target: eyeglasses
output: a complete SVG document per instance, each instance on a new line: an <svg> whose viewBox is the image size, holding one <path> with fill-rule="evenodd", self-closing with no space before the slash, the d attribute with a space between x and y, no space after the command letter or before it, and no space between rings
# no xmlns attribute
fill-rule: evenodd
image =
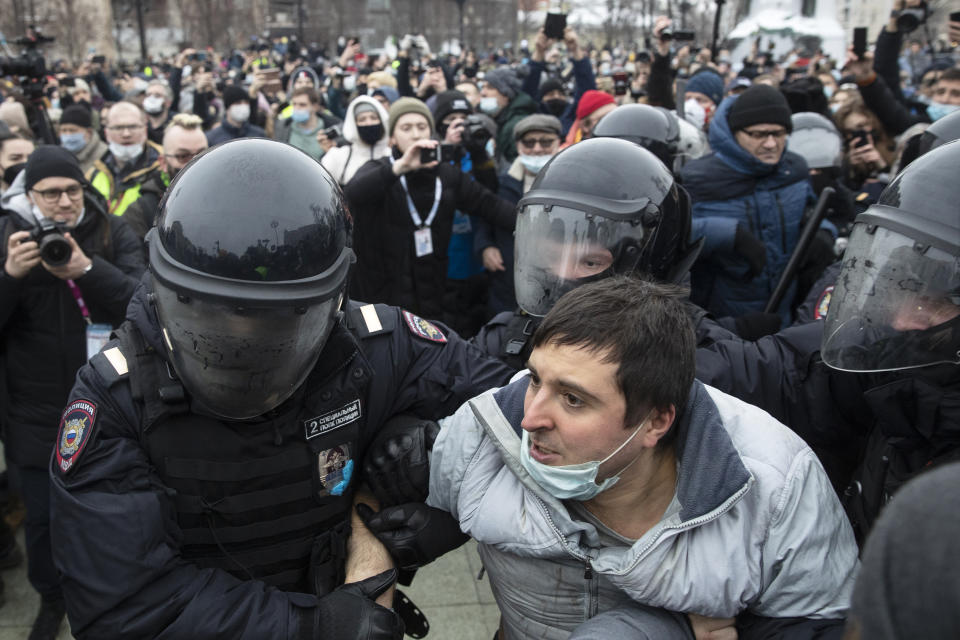
<svg viewBox="0 0 960 640"><path fill-rule="evenodd" d="M173 154L164 154L165 157L170 158L176 159L180 163L185 164L204 151L203 149L193 152L184 151Z"/></svg>
<svg viewBox="0 0 960 640"><path fill-rule="evenodd" d="M754 140L759 141L766 140L768 137L772 137L776 140L781 140L787 137L788 133L785 129L777 130L771 130L751 131L746 129L742 129L742 132Z"/></svg>
<svg viewBox="0 0 960 640"><path fill-rule="evenodd" d="M521 146L528 150L532 150L538 145L545 150L550 148L560 140L556 137L545 137L543 138L522 138L520 141Z"/></svg>
<svg viewBox="0 0 960 640"><path fill-rule="evenodd" d="M108 130L118 132L135 132L147 126L143 124L136 124L134 125L109 125L105 128Z"/></svg>
<svg viewBox="0 0 960 640"><path fill-rule="evenodd" d="M30 189L35 193L39 194L43 201L49 204L54 204L60 201L62 194L66 193L69 199L74 201L80 199L83 194L83 189L81 185L73 185L64 189L48 189L42 190Z"/></svg>
<svg viewBox="0 0 960 640"><path fill-rule="evenodd" d="M857 138L864 138L868 137L874 140L875 136L875 130L871 129L854 129L844 131L844 137L847 142L849 142Z"/></svg>

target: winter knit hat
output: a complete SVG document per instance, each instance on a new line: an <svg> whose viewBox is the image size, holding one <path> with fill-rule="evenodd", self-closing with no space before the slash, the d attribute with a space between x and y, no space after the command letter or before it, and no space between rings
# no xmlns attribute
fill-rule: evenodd
<svg viewBox="0 0 960 640"><path fill-rule="evenodd" d="M224 109L228 108L233 104L238 102L245 101L249 99L247 92L240 87L235 85L227 85L223 91L223 101Z"/></svg>
<svg viewBox="0 0 960 640"><path fill-rule="evenodd" d="M756 124L777 124L783 126L788 132L792 131L791 111L786 99L779 90L764 84L757 84L752 86L737 97L729 109L727 119L731 131L737 131Z"/></svg>
<svg viewBox="0 0 960 640"><path fill-rule="evenodd" d="M687 83L686 88L686 92L696 92L704 94L713 101L718 106L723 98L724 90L723 78L715 72L711 70L701 70L694 74Z"/></svg>
<svg viewBox="0 0 960 640"><path fill-rule="evenodd" d="M90 112L86 107L74 104L64 109L60 119L60 124L70 124L85 128L92 128L92 117Z"/></svg>
<svg viewBox="0 0 960 640"><path fill-rule="evenodd" d="M76 156L62 147L55 145L43 145L36 148L29 156L24 170L25 174L25 180L24 185L26 190L30 190L36 183L46 178L53 177L73 178L82 184L86 182Z"/></svg>
<svg viewBox="0 0 960 640"><path fill-rule="evenodd" d="M452 113L460 113L469 114L473 112L472 107L467 98L462 92L455 90L448 90L437 95L433 113L435 118L438 123L442 123L443 119Z"/></svg>
<svg viewBox="0 0 960 640"><path fill-rule="evenodd" d="M431 130L435 129L433 117L429 109L424 102L418 99L410 97L403 97L392 104L389 113L389 135L392 136L396 124L401 117L409 113L417 113L424 116L429 123Z"/></svg>
<svg viewBox="0 0 960 640"><path fill-rule="evenodd" d="M521 83L520 79L513 70L508 67L500 67L487 72L484 78L485 82L509 99L513 100L521 89Z"/></svg>
<svg viewBox="0 0 960 640"><path fill-rule="evenodd" d="M553 78L549 78L540 85L539 90L541 97L553 91L560 91L566 94L566 90L563 84L560 80Z"/></svg>
<svg viewBox="0 0 960 640"><path fill-rule="evenodd" d="M578 104L576 112L576 117L581 120L588 116L601 107L610 104L615 104L615 100L613 96L605 92L597 90L587 90L581 97Z"/></svg>

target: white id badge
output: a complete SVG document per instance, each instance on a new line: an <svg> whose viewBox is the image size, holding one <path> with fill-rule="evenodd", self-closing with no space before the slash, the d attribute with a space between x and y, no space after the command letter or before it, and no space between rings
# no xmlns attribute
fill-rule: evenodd
<svg viewBox="0 0 960 640"><path fill-rule="evenodd" d="M415 243L416 257L422 257L433 253L432 238L431 230L428 226L415 231L414 236Z"/></svg>
<svg viewBox="0 0 960 640"><path fill-rule="evenodd" d="M98 353L109 340L112 329L110 325L106 324L91 324L86 326L86 338L87 354L88 360L94 355Z"/></svg>

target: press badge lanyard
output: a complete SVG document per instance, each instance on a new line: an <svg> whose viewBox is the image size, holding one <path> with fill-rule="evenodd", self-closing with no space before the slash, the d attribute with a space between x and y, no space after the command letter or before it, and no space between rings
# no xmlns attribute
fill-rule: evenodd
<svg viewBox="0 0 960 640"><path fill-rule="evenodd" d="M420 257L431 254L433 251L430 227L437 214L442 194L442 184L439 177L435 177L435 192L434 201L426 220L422 219L409 193L406 178L402 175L399 180L404 191L411 219L416 228L414 236L416 256ZM390 157L392 166L394 159Z"/></svg>
<svg viewBox="0 0 960 640"><path fill-rule="evenodd" d="M111 328L110 324L93 324L89 310L82 296L82 293L79 287L72 279L68 279L66 282L80 310L82 316L86 324L86 339L87 355L88 359L100 351L110 338Z"/></svg>
<svg viewBox="0 0 960 640"><path fill-rule="evenodd" d="M86 304L82 296L82 293L80 289L72 279L68 279L66 282L78 306L86 324L91 325L90 313Z"/></svg>

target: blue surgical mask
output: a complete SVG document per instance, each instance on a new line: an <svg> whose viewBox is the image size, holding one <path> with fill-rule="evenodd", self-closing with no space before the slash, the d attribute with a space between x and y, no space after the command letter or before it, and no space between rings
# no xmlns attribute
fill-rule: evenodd
<svg viewBox="0 0 960 640"><path fill-rule="evenodd" d="M834 87L832 86L824 86L823 88L823 92L827 100L831 99L834 93Z"/></svg>
<svg viewBox="0 0 960 640"><path fill-rule="evenodd" d="M496 116L501 109L500 105L496 97L488 97L490 96L481 98L479 105L479 109L484 113L492 117Z"/></svg>
<svg viewBox="0 0 960 640"><path fill-rule="evenodd" d="M649 418L649 414L629 437L616 449L602 460L571 465L549 466L538 462L531 457L529 432L524 429L521 438L521 465L539 486L558 499L590 500L601 492L610 488L617 483L621 475L636 459L632 461L617 473L597 484L596 479L600 466L610 459L631 442Z"/></svg>
<svg viewBox="0 0 960 640"><path fill-rule="evenodd" d="M946 116L960 109L960 105L954 105L935 102L931 102L927 107L927 113L933 122L935 122L941 118Z"/></svg>
<svg viewBox="0 0 960 640"><path fill-rule="evenodd" d="M81 151L86 145L86 141L84 133L80 132L74 133L64 133L60 134L61 146L74 153Z"/></svg>
<svg viewBox="0 0 960 640"><path fill-rule="evenodd" d="M531 155L519 154L519 159L526 170L534 174L538 174L539 172L552 157L552 155Z"/></svg>
<svg viewBox="0 0 960 640"><path fill-rule="evenodd" d="M309 120L310 114L309 110L305 110L293 109L292 112L291 118L294 122L301 123L307 122Z"/></svg>

